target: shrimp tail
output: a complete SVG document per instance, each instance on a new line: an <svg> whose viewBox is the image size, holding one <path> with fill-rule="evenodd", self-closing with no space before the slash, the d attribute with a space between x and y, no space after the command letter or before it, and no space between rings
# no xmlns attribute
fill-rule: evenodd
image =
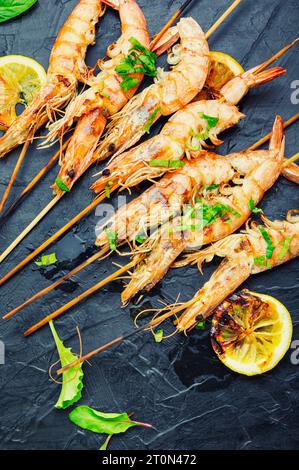
<svg viewBox="0 0 299 470"><path fill-rule="evenodd" d="M168 49L173 45L179 40L179 31L176 25L173 27L169 28L167 31L160 39L156 44L153 49L153 53L154 52L159 56L160 56Z"/></svg>
<svg viewBox="0 0 299 470"><path fill-rule="evenodd" d="M283 169L282 174L285 178L292 182L296 184L299 184L299 167L296 163L292 163L287 166L288 167Z"/></svg>
<svg viewBox="0 0 299 470"><path fill-rule="evenodd" d="M272 150L278 153L278 158L282 160L283 156L284 156L285 144L284 128L283 121L281 117L282 116L277 115L274 122L269 146L269 150Z"/></svg>
<svg viewBox="0 0 299 470"><path fill-rule="evenodd" d="M261 85L265 84L285 74L286 74L287 70L281 67L274 67L256 74L257 75L253 75L252 79L251 79L249 84L251 88L257 87ZM252 75L252 72L257 69L261 66L259 66L247 72L249 74L247 75Z"/></svg>

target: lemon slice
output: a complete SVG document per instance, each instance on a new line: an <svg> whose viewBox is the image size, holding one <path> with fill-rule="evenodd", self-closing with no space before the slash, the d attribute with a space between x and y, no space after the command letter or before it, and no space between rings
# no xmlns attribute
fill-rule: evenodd
<svg viewBox="0 0 299 470"><path fill-rule="evenodd" d="M232 57L222 52L211 51L210 54L211 60L210 67L210 71L206 82L206 86L214 90L218 91L230 80L236 76L244 73L243 67Z"/></svg>
<svg viewBox="0 0 299 470"><path fill-rule="evenodd" d="M250 376L260 374L270 370L275 367L289 349L293 330L291 316L285 306L276 299L270 296L258 293L254 293L244 290L237 294L233 295L218 307L212 322L211 338L213 347L220 360L229 368L236 372Z"/></svg>
<svg viewBox="0 0 299 470"><path fill-rule="evenodd" d="M17 55L6 56L0 57L0 129L4 130L8 128L16 117L16 108L17 104L21 104L26 107L34 98L46 81L46 73L43 67L37 62L31 58Z"/></svg>

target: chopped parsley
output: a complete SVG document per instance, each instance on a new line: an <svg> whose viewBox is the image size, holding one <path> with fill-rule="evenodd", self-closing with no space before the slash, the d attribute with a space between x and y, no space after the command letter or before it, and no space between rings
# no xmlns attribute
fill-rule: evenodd
<svg viewBox="0 0 299 470"><path fill-rule="evenodd" d="M105 187L104 190L105 188L105 194L107 198L110 198L111 196L111 191L110 189L113 183L112 181L108 181L108 182Z"/></svg>
<svg viewBox="0 0 299 470"><path fill-rule="evenodd" d="M66 185L61 178L57 177L59 178L56 178L55 183L60 190L64 192L70 192L70 190Z"/></svg>
<svg viewBox="0 0 299 470"><path fill-rule="evenodd" d="M132 77L131 74L141 73L147 76L155 77L157 75L156 66L156 62L157 58L156 54L152 52L141 44L136 38L131 37L129 40L132 45L132 47L128 54L114 70L121 76L123 80L120 85L124 92L128 91L139 84L139 80L135 77Z"/></svg>
<svg viewBox="0 0 299 470"><path fill-rule="evenodd" d="M105 231L107 235L109 246L110 250L112 251L116 251L117 245L117 232L111 230L107 228Z"/></svg>
<svg viewBox="0 0 299 470"><path fill-rule="evenodd" d="M49 266L54 264L57 262L57 258L55 253L50 253L52 254L46 255L41 256L40 261L35 261L35 264L38 266Z"/></svg>
<svg viewBox="0 0 299 470"><path fill-rule="evenodd" d="M146 237L142 235L138 235L135 237L135 241L140 244L144 243L144 242L146 239Z"/></svg>
<svg viewBox="0 0 299 470"><path fill-rule="evenodd" d="M148 134L150 134L150 130L158 113L161 109L161 108L159 105L153 112L149 118L147 123L146 124L144 128L144 131Z"/></svg>
<svg viewBox="0 0 299 470"><path fill-rule="evenodd" d="M177 169L182 168L185 164L185 162L180 160L167 160L159 159L149 160L149 165L152 167L158 167L173 168Z"/></svg>
<svg viewBox="0 0 299 470"><path fill-rule="evenodd" d="M263 210L259 208L256 207L254 202L251 198L248 202L248 206L251 211L251 212L256 214L259 213L263 213Z"/></svg>
<svg viewBox="0 0 299 470"><path fill-rule="evenodd" d="M269 269L273 268L269 260L264 256L254 257L254 263L256 266L260 266L267 267Z"/></svg>
<svg viewBox="0 0 299 470"><path fill-rule="evenodd" d="M206 326L206 321L204 320L205 321L201 321L197 323L196 328L197 329L204 330Z"/></svg>
<svg viewBox="0 0 299 470"><path fill-rule="evenodd" d="M268 232L262 227L259 228L260 232L262 235L265 241L267 246L266 249L266 257L267 259L271 259L272 256L275 249L275 247L270 237Z"/></svg>
<svg viewBox="0 0 299 470"><path fill-rule="evenodd" d="M219 188L219 184L211 184L213 185L208 186L205 188L207 191L214 190Z"/></svg>
<svg viewBox="0 0 299 470"><path fill-rule="evenodd" d="M292 253L290 249L290 246L292 241L294 237L286 237L285 240L279 243L282 247L278 255L278 259L280 260L284 259L287 253L288 253L290 257L292 257Z"/></svg>
<svg viewBox="0 0 299 470"><path fill-rule="evenodd" d="M154 333L155 342L158 343L162 342L164 334L163 329L158 329L157 332Z"/></svg>

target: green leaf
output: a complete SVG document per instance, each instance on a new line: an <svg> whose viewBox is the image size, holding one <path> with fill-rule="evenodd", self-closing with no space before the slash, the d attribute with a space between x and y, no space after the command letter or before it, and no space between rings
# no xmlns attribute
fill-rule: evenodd
<svg viewBox="0 0 299 470"><path fill-rule="evenodd" d="M85 429L95 433L101 433L111 435L118 434L126 432L130 428L141 424L131 420L127 413L104 413L83 405L75 408L69 415L69 419L75 424L83 429Z"/></svg>
<svg viewBox="0 0 299 470"><path fill-rule="evenodd" d="M81 399L82 392L83 386L83 378L84 374L82 370L82 363L68 370L63 373L62 378L62 387L60 395L56 404L55 403L55 408L61 409L65 409ZM71 353L71 348L65 348L64 344L60 339L57 333L52 321L50 321L49 324L52 334L54 338L62 368L74 362L78 357Z"/></svg>
<svg viewBox="0 0 299 470"><path fill-rule="evenodd" d="M117 245L117 232L113 231L109 229L105 229L108 239L109 246L111 251L116 251Z"/></svg>
<svg viewBox="0 0 299 470"><path fill-rule="evenodd" d="M105 194L107 198L110 198L111 197L111 193L110 188L112 185L113 184L112 181L108 181L108 182L105 187L104 190L105 188Z"/></svg>
<svg viewBox="0 0 299 470"><path fill-rule="evenodd" d="M219 184L213 184L209 186L208 186L204 189L208 190L206 191L218 189L219 188Z"/></svg>
<svg viewBox="0 0 299 470"><path fill-rule="evenodd" d="M205 321L201 321L197 323L196 328L197 329L204 330L206 326L206 321L204 320Z"/></svg>
<svg viewBox="0 0 299 470"><path fill-rule="evenodd" d="M108 445L113 435L108 435L107 439L105 441L102 446L101 446L99 450L103 451L107 450Z"/></svg>
<svg viewBox="0 0 299 470"><path fill-rule="evenodd" d="M145 242L144 241L146 240L146 237L142 235L137 235L135 238L135 240L136 242L141 244Z"/></svg>
<svg viewBox="0 0 299 470"><path fill-rule="evenodd" d="M273 268L272 267L272 266L268 259L264 256L254 257L254 263L256 266L260 266L267 267L269 269Z"/></svg>
<svg viewBox="0 0 299 470"><path fill-rule="evenodd" d="M121 87L125 93L129 91L132 87L133 88L138 85L139 81L137 78L133 77L127 77L120 83Z"/></svg>
<svg viewBox="0 0 299 470"><path fill-rule="evenodd" d="M55 253L51 253L53 254L45 255L41 256L40 261L35 261L35 264L38 266L48 266L56 263L57 262L57 258Z"/></svg>
<svg viewBox="0 0 299 470"><path fill-rule="evenodd" d="M164 334L163 329L158 329L154 334L155 342L158 343L162 342Z"/></svg>
<svg viewBox="0 0 299 470"><path fill-rule="evenodd" d="M37 1L38 0L1 0L0 5L0 22L3 22L11 19L23 13L32 7Z"/></svg>
<svg viewBox="0 0 299 470"><path fill-rule="evenodd" d="M270 237L267 231L262 227L259 228L259 229L265 241L267 246L266 249L266 258L269 259L271 258L275 249L275 246L274 246Z"/></svg>
<svg viewBox="0 0 299 470"><path fill-rule="evenodd" d="M263 210L259 208L256 207L254 202L251 198L248 202L248 206L252 213L263 213Z"/></svg>
<svg viewBox="0 0 299 470"><path fill-rule="evenodd" d="M70 192L70 190L66 185L61 178L56 178L55 183L61 191L66 192Z"/></svg>
<svg viewBox="0 0 299 470"><path fill-rule="evenodd" d="M158 113L161 109L160 105L159 107L156 108L149 118L147 123L146 124L144 128L144 130L146 133L150 134L150 130Z"/></svg>

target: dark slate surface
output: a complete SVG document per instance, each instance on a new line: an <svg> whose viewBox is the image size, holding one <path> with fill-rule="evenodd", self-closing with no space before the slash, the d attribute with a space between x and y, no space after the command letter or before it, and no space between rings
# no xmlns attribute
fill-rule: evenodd
<svg viewBox="0 0 299 470"><path fill-rule="evenodd" d="M85 366L85 386L82 403L107 411L131 411L138 419L154 424L155 430L134 429L112 440L111 449L282 449L299 448L298 426L299 416L298 394L299 386L299 367L291 364L289 352L275 370L261 377L249 378L233 374L218 362L211 348L208 331L195 331L189 337L177 336L157 345L150 335L141 335L93 360L91 368ZM111 259L81 273L76 279L43 300L34 304L15 319L0 326L0 337L6 344L6 364L0 367L1 398L0 443L1 449L97 449L100 440L97 435L79 430L68 419L68 412L53 409L60 387L49 380L48 366L57 359L49 328L27 339L22 338L23 329L112 271ZM239 8L211 39L211 48L232 54L247 68L257 65L298 35L298 0L244 0ZM120 281L104 289L57 321L56 325L60 335L67 344L78 350L75 326L79 325L84 341L84 350L88 351L132 328L132 317L137 307L120 308L119 294L122 286ZM245 148L270 130L276 111L286 118L299 111L291 102L291 81L298 79L298 48L289 52L279 63L288 68L288 74L275 82L252 91L240 107L248 117L227 135L221 153ZM51 47L60 27L77 0L40 0L37 6L20 18L0 25L0 54L22 54L32 56L46 67ZM94 212L47 252L56 251L59 261L58 266L43 270L32 264L1 289L1 313L5 313L83 259L88 248L92 250L96 218ZM89 202L93 198L88 188L95 169L91 169L78 184L76 189L65 198L0 268L2 275ZM299 339L299 313L298 308L299 264L296 260L271 272L260 275L246 283L247 287L276 296L292 311L294 325L294 339ZM172 302L180 291L187 300L210 274L217 264L213 264L206 269L204 279L192 268L171 272L143 302L144 306L157 305L158 299ZM1 251L51 198L50 185L57 174L54 168L0 231ZM281 178L264 199L262 206L268 216L284 218L287 210L298 206L298 187ZM90 64L105 53L105 47L119 36L118 16L109 10L98 29L96 46L90 50L88 60ZM147 17L151 33L156 33L182 1L140 0ZM229 4L228 0L201 0L193 3L189 11L207 30ZM50 150L38 151L32 147L15 184L15 195L25 186L50 156ZM1 193L5 188L19 152L15 152L0 162ZM299 147L298 123L287 131L287 156L297 152ZM154 130L160 130L161 122Z"/></svg>

